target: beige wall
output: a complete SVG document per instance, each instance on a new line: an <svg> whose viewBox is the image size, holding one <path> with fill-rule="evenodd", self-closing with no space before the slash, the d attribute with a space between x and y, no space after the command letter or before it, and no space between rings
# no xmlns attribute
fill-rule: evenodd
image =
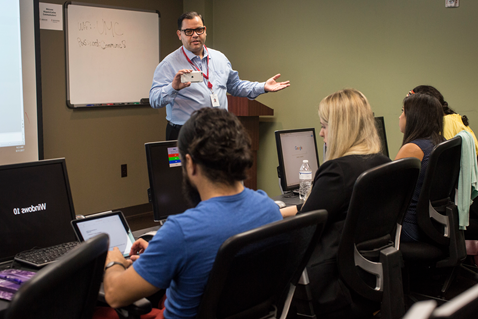
<svg viewBox="0 0 478 319"><path fill-rule="evenodd" d="M213 46L214 32L213 6L213 0L183 0L183 4L184 12L188 12L193 11L197 12L202 15L206 25L207 29L207 46Z"/></svg>
<svg viewBox="0 0 478 319"><path fill-rule="evenodd" d="M460 113L469 116L471 127L478 131L478 114L474 94L478 86L478 65L475 60L478 55L478 44L476 40L478 1L462 1L459 9L445 8L444 1L430 0L411 0L393 1L371 0L366 1L348 0L325 1L309 0L286 1L282 0L215 0L213 5L214 29L214 47L226 54L243 79L263 81L280 71L283 80L291 80L291 87L279 93L262 95L257 100L275 109L275 117L264 118L261 124L261 141L259 155L259 187L272 196L280 194L276 174L277 158L274 136L274 130L307 127L315 127L318 135L319 125L316 108L323 97L342 88L353 87L362 91L368 97L376 116L385 116L390 156L395 156L401 144L402 136L397 126L404 96L416 85L429 84L436 86L444 95L450 106ZM318 144L321 150L322 142L319 138Z"/></svg>
<svg viewBox="0 0 478 319"><path fill-rule="evenodd" d="M310 0L285 1L281 0L183 0L96 0L90 2L108 5L160 10L161 14L161 58L181 45L175 35L177 17L184 11L196 10L204 15L208 29L208 44L226 54L243 79L263 81L280 71L284 80L291 80L292 86L285 91L261 96L257 100L275 109L275 116L263 119L260 127L262 135L259 156L259 186L273 196L279 194L276 172L277 160L273 130L314 126L318 132L317 105L324 96L344 87L358 88L369 98L376 115L385 117L390 153L393 158L400 147L401 137L398 128L398 118L403 97L413 87L420 84L430 84L436 86L455 110L469 116L472 128L478 129L478 115L474 101L474 92L477 87L477 62L478 44L476 40L478 1L463 1L459 9L446 9L442 0L367 1L347 0L328 1ZM66 107L64 33L59 31L41 30L45 158L66 157L72 191L77 213L86 214L103 210L138 205L147 202L146 192L148 182L143 143L164 139L165 111L147 108L127 109L70 110ZM128 164L128 177L120 178L120 164ZM64 3L59 0L52 0L53 3ZM323 145L319 137L319 149Z"/></svg>
<svg viewBox="0 0 478 319"><path fill-rule="evenodd" d="M155 110L150 107L72 110L67 108L66 102L64 31L41 30L41 53L43 108L44 152L45 158L65 157L67 165L76 214L88 214L104 210L140 205L148 202L146 190L149 186L147 173L144 143L164 139L165 131L165 110ZM182 13L183 5L180 1L174 0L153 1L149 0L91 0L92 3L105 5L156 10L161 12L160 29L162 59L181 44L175 34L177 17ZM121 178L121 164L128 164L128 174L127 178ZM51 0L50 3L64 4L59 0ZM155 71L151 69L151 79Z"/></svg>

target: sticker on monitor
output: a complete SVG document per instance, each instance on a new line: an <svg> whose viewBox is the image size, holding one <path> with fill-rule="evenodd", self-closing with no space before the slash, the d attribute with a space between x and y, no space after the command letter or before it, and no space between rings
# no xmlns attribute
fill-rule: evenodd
<svg viewBox="0 0 478 319"><path fill-rule="evenodd" d="M169 167L176 167L181 166L181 159L180 161L179 151L178 147L170 147L172 148L168 148L168 155L169 163Z"/></svg>

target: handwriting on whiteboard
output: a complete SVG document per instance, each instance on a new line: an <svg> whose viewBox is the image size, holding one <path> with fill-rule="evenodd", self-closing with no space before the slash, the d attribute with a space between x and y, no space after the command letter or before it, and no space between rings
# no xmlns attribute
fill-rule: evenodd
<svg viewBox="0 0 478 319"><path fill-rule="evenodd" d="M83 37L78 37L77 42L79 47L88 47L99 48L104 50L109 49L126 49L126 40L121 40L121 37L124 36L124 32L119 22L101 19L93 22L89 20L78 22L78 31ZM116 38L115 40L108 38Z"/></svg>
<svg viewBox="0 0 478 319"><path fill-rule="evenodd" d="M104 50L107 49L125 49L126 47L126 42L125 40L115 43L111 43L96 39L95 40L91 40L79 38L77 38L78 43L79 47L96 47Z"/></svg>
<svg viewBox="0 0 478 319"><path fill-rule="evenodd" d="M113 21L107 21L101 18L101 21L92 22L90 21L82 21L78 23L78 31L86 31L95 30L98 34L107 36L111 35L112 37L125 35L119 22Z"/></svg>

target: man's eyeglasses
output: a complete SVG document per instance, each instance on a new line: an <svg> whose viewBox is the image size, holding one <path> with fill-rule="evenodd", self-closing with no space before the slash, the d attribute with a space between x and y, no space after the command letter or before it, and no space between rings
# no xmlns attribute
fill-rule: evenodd
<svg viewBox="0 0 478 319"><path fill-rule="evenodd" d="M194 32L198 35L200 35L204 33L206 28L204 27L198 27L200 28L192 29L183 29L179 31L183 31L186 36L191 36L195 33Z"/></svg>

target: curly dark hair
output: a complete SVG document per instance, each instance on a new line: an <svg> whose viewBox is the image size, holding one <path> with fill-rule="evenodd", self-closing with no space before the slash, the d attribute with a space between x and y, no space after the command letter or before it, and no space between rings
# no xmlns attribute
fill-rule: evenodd
<svg viewBox="0 0 478 319"><path fill-rule="evenodd" d="M415 93L426 94L435 97L439 101L442 106L444 114L446 115L453 114L457 114L455 111L450 108L448 104L444 99L443 95L434 87L429 85L422 85L415 87L412 91ZM464 115L462 117L462 121L465 126L469 126L469 122L467 117L468 116Z"/></svg>
<svg viewBox="0 0 478 319"><path fill-rule="evenodd" d="M184 159L186 154L190 155L193 161L201 166L207 178L215 182L231 185L236 181L241 181L247 179L247 170L253 166L253 156L251 150L251 139L241 123L234 114L230 113L223 109L205 107L195 111L181 129L178 139L178 146L181 157Z"/></svg>

